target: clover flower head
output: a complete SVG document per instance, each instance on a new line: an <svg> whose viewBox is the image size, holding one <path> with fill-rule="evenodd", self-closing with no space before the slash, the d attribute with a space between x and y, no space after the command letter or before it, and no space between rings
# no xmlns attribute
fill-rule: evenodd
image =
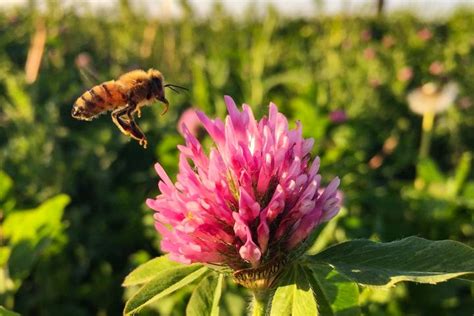
<svg viewBox="0 0 474 316"><path fill-rule="evenodd" d="M297 121L295 129L290 129L286 117L278 111L276 104L270 103L268 116L256 121L250 107L244 104L240 112L231 97L224 97L229 114L224 121L209 118L201 112L196 113L215 145L207 152L186 126L182 126L186 144L179 146L179 170L174 184L160 164L156 164L155 168L161 179L158 185L161 192L156 198L147 200L147 205L155 211L155 226L162 236L161 244L162 250L169 253L172 259L185 263L199 262L229 267L234 270L247 269L257 269L274 262L275 258L285 257L289 252L299 247L317 225L334 217L339 212L339 200L336 195L339 182L338 178L333 179L325 189L321 190L321 177L318 173L320 162L319 158L311 159L311 150L315 140L302 138L302 125Z"/></svg>

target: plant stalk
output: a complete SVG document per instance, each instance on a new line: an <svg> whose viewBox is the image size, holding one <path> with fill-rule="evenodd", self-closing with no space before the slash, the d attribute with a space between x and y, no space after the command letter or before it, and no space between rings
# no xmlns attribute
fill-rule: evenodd
<svg viewBox="0 0 474 316"><path fill-rule="evenodd" d="M270 295L268 290L254 290L253 292L254 298L253 296L252 311L252 316L263 316L267 315L267 310L268 300Z"/></svg>
<svg viewBox="0 0 474 316"><path fill-rule="evenodd" d="M428 112L423 115L422 128L422 135L419 153L419 160L421 160L428 157L431 141L431 137L433 125L434 121L435 113L431 112Z"/></svg>

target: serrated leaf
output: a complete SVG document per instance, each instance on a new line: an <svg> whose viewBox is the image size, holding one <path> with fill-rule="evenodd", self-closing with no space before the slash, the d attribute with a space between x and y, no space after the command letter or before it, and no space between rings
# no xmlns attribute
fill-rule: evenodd
<svg viewBox="0 0 474 316"><path fill-rule="evenodd" d="M391 286L401 281L408 281L433 284L454 278L474 273L474 249L455 241L446 240L440 241L432 241L416 237L409 237L398 241L383 243L378 243L368 240L355 240L335 245L316 255L310 257L313 263L325 263L331 265L338 271L353 280L361 284L376 286Z"/></svg>
<svg viewBox="0 0 474 316"><path fill-rule="evenodd" d="M290 315L295 316L318 315L318 311L315 298L312 290L304 272L299 265L295 264L290 269L281 279L279 285L274 294L272 299L270 315L273 316L283 316Z"/></svg>
<svg viewBox="0 0 474 316"><path fill-rule="evenodd" d="M186 315L195 316L209 316L207 315L215 316L219 316L219 301L221 296L222 290L223 274L218 275L214 273L201 280L201 281L194 290L186 309Z"/></svg>
<svg viewBox="0 0 474 316"><path fill-rule="evenodd" d="M157 274L163 271L168 269L178 267L183 265L173 261L168 258L168 255L164 255L153 259L135 268L132 272L127 275L122 285L125 287L142 284L147 282L154 278Z"/></svg>
<svg viewBox="0 0 474 316"><path fill-rule="evenodd" d="M197 265L181 266L166 270L159 273L150 281L141 287L127 302L124 309L124 314L128 315L138 311L142 307L163 297L173 292L194 281L205 274L208 270L208 268L201 265L195 264Z"/></svg>
<svg viewBox="0 0 474 316"><path fill-rule="evenodd" d="M359 292L358 285L345 277L328 265L314 264L305 269L312 288L316 295L319 310L322 315L347 316L351 316L360 315L359 300Z"/></svg>

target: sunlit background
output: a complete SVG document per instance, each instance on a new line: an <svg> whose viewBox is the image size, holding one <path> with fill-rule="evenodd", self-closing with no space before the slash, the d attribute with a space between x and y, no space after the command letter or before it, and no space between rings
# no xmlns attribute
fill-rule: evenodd
<svg viewBox="0 0 474 316"><path fill-rule="evenodd" d="M340 215L323 229L317 247L322 248L348 239L361 238L389 241L413 235L431 239L455 239L474 247L474 174L472 163L474 140L474 3L470 1L229 1L66 1L0 0L0 305L23 315L118 315L130 294L120 287L125 275L139 264L160 254L158 236L153 226L152 212L143 201L158 194L153 164L158 160L172 176L177 170L177 145L183 142L176 125L185 110L196 107L212 116L225 116L224 95L231 95L239 103L249 103L260 118L271 100L293 121L301 120L305 136L316 138L315 154L321 156L323 179L341 176L345 203ZM161 69L167 81L190 89L180 95L167 90L171 110L162 117L159 103L144 109L138 122L150 141L147 151L119 132L107 114L91 122L76 121L69 115L74 101L89 87L133 69ZM368 315L471 315L474 310L474 287L466 282L452 281L435 286L403 284L391 290L362 289L360 299L363 312ZM185 288L176 295L143 311L143 315L182 315L190 292ZM237 295L241 289L234 287L222 298L222 315L245 315L245 301Z"/></svg>
<svg viewBox="0 0 474 316"><path fill-rule="evenodd" d="M217 3L222 5L234 16L240 16L245 13L247 8L251 6L260 14L264 14L269 6L275 7L281 15L292 16L312 16L316 13L321 14L336 14L343 13L348 14L361 13L365 15L378 11L380 2L384 12L391 12L403 10L412 12L424 18L437 18L446 16L461 8L474 8L474 3L469 0L386 0L382 1L374 0L295 0L291 1L279 0L261 0L257 1L249 0L189 0L188 4L192 6L194 15L207 16L213 12L212 8ZM169 15L180 16L183 12L180 2L175 0L141 0L128 2L135 9L147 9L142 14L157 16ZM61 1L62 6L74 7L80 11L87 7L97 10L101 8L112 8L120 2L119 0L65 0ZM31 5L33 3L40 8L46 8L48 0L3 0L0 5L6 7Z"/></svg>

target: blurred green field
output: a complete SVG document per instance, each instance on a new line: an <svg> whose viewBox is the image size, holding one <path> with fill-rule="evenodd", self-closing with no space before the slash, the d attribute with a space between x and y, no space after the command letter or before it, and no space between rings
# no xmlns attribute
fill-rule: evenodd
<svg viewBox="0 0 474 316"><path fill-rule="evenodd" d="M267 104L272 101L293 120L301 120L305 136L316 138L315 154L321 156L323 180L340 175L345 199L342 214L322 231L319 247L349 239L362 238L389 241L412 235L433 239L454 239L474 247L474 172L471 159L474 144L474 11L460 10L444 20L424 21L408 13L395 13L385 16L316 16L306 19L285 17L270 9L265 17L257 18L251 9L239 20L217 4L207 18L198 17L186 1L179 2L184 15L177 19L147 19L124 1L111 11L67 8L50 0L44 11L33 8L0 10L0 215L2 219L0 235L0 304L23 315L116 315L121 313L126 295L121 287L124 276L135 266L159 254L159 238L153 227L152 211L146 208L144 200L157 194L157 177L153 170L153 162L160 161L170 175L177 171L177 145L183 142L175 126L182 112L189 107L199 108L210 115L225 116L224 95L230 95L239 103L249 103L260 118L267 110ZM170 110L164 117L158 104L143 110L143 116L138 121L148 138L149 148L144 150L119 132L107 114L92 122L75 121L69 114L76 98L93 84L114 78L131 69L161 69L168 82L188 87L189 93L176 94L169 90ZM361 297L364 314L371 315L470 315L474 312L474 285L459 280L437 285L401 285L393 290L363 290ZM449 81L458 83L459 94L453 106L436 116L428 159L419 159L422 118L409 110L406 97L410 91L428 82L443 84ZM181 315L183 299L149 309L149 314ZM331 120L331 112L345 111L348 120L339 123ZM36 56L40 62L38 72L31 56Z"/></svg>

